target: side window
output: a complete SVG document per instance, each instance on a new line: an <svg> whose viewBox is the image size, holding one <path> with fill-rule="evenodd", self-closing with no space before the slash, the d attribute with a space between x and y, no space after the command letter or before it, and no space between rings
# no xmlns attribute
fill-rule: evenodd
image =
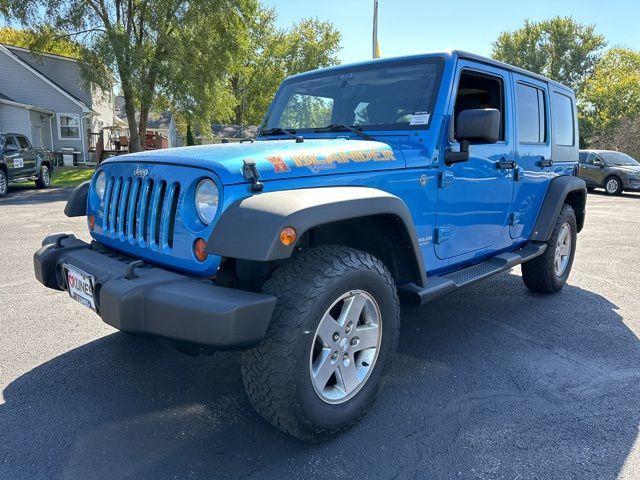
<svg viewBox="0 0 640 480"><path fill-rule="evenodd" d="M298 128L319 128L327 126L331 124L333 105L333 99L331 98L297 93L292 96L281 114L279 127L295 129Z"/></svg>
<svg viewBox="0 0 640 480"><path fill-rule="evenodd" d="M571 98L557 92L553 92L553 121L554 143L559 146L573 146L575 143L575 131L573 109L573 103Z"/></svg>
<svg viewBox="0 0 640 480"><path fill-rule="evenodd" d="M586 163L590 165L594 165L597 161L601 162L601 159L595 154L594 153L590 153L587 159Z"/></svg>
<svg viewBox="0 0 640 480"><path fill-rule="evenodd" d="M19 143L21 149L25 149L29 148L29 144L27 140L24 136L17 136L17 139Z"/></svg>
<svg viewBox="0 0 640 480"><path fill-rule="evenodd" d="M544 143L546 140L545 94L543 90L526 84L518 83L516 86L516 91L518 114L518 121L519 143Z"/></svg>
<svg viewBox="0 0 640 480"><path fill-rule="evenodd" d="M505 141L505 135L504 86L501 78L485 74L462 70L456 96L454 115L454 125L453 138L455 138L455 126L457 123L458 116L463 110L474 109L495 108L501 113L501 124L499 140Z"/></svg>
<svg viewBox="0 0 640 480"><path fill-rule="evenodd" d="M8 146L13 146L17 148L18 148L17 144L13 136L7 136L6 138L5 145Z"/></svg>
<svg viewBox="0 0 640 480"><path fill-rule="evenodd" d="M588 154L587 152L579 152L579 163L581 164L585 164L587 160Z"/></svg>

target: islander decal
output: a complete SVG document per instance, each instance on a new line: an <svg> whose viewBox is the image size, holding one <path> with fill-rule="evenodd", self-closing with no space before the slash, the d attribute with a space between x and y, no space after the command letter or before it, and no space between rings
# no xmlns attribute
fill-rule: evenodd
<svg viewBox="0 0 640 480"><path fill-rule="evenodd" d="M323 157L313 154L305 154L291 155L290 159L293 163L293 167L305 167L314 173L324 169L335 169L337 164L342 164L352 162L356 163L369 162L386 162L395 161L396 157L391 149L373 149L357 151L335 152ZM282 173L291 171L289 165L283 157L275 156L266 158L273 165L275 173Z"/></svg>

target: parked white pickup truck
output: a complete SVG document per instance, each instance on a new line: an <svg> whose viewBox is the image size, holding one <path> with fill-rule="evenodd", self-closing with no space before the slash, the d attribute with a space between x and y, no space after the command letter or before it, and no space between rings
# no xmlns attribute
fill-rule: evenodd
<svg viewBox="0 0 640 480"><path fill-rule="evenodd" d="M20 181L34 181L38 188L49 188L53 171L53 156L50 150L33 147L30 142L24 135L11 133L0 133L0 197L6 195L9 182Z"/></svg>

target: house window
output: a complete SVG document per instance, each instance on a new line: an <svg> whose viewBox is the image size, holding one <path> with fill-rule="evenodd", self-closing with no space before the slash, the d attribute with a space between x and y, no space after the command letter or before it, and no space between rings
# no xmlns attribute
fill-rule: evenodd
<svg viewBox="0 0 640 480"><path fill-rule="evenodd" d="M80 130L79 115L75 114L57 114L58 126L58 133L60 139L80 139Z"/></svg>

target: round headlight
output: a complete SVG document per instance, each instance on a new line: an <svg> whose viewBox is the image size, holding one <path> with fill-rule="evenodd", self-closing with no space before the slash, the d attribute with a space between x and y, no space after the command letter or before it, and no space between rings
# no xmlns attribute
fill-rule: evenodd
<svg viewBox="0 0 640 480"><path fill-rule="evenodd" d="M210 225L216 215L219 199L219 192L215 183L209 179L202 179L199 183L196 189L195 196L195 206L199 217L205 225Z"/></svg>
<svg viewBox="0 0 640 480"><path fill-rule="evenodd" d="M106 187L106 176L103 170L98 175L98 176L95 182L95 189L98 196L101 201L103 200L104 195Z"/></svg>

